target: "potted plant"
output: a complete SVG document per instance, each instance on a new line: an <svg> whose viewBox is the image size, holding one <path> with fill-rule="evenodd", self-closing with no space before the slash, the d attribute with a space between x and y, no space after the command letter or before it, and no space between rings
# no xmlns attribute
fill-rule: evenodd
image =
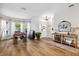
<svg viewBox="0 0 79 59"><path fill-rule="evenodd" d="M36 32L36 36L37 40L40 40L41 32Z"/></svg>

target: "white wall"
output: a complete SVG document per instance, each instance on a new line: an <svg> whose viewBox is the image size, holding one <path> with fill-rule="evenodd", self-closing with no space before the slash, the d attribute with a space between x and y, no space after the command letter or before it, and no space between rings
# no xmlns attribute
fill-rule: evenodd
<svg viewBox="0 0 79 59"><path fill-rule="evenodd" d="M55 19L54 17L55 22L54 22L56 30L58 25L62 20L65 20L71 22L72 26L75 27L79 27L79 6L74 6L72 7L68 8L70 7L66 7L63 11L62 9L59 13L55 14Z"/></svg>
<svg viewBox="0 0 79 59"><path fill-rule="evenodd" d="M36 30L34 31L39 32L39 17L37 16L33 16L31 20L31 30Z"/></svg>
<svg viewBox="0 0 79 59"><path fill-rule="evenodd" d="M68 7L61 11L57 14L55 14L55 19L54 17L55 22L54 23L55 31L58 31L58 24L63 20L69 21L70 22L72 27L78 27L79 29L79 6L77 5L75 6L68 8L70 7ZM76 30L75 33L78 34L78 43L79 41L79 30Z"/></svg>

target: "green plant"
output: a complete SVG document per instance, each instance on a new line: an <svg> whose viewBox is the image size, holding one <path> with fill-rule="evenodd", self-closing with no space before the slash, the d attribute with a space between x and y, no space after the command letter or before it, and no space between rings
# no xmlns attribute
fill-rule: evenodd
<svg viewBox="0 0 79 59"><path fill-rule="evenodd" d="M16 22L15 25L15 27L21 27L20 22Z"/></svg>
<svg viewBox="0 0 79 59"><path fill-rule="evenodd" d="M39 41L41 34L41 32L36 32L36 36Z"/></svg>

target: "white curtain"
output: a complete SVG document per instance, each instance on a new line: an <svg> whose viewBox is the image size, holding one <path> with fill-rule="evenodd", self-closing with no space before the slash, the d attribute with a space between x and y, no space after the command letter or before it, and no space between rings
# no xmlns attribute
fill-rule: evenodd
<svg viewBox="0 0 79 59"><path fill-rule="evenodd" d="M1 23L1 32L2 38L5 38L6 36L6 20L2 20Z"/></svg>
<svg viewBox="0 0 79 59"><path fill-rule="evenodd" d="M11 23L11 35L13 35L15 31L15 22L13 20Z"/></svg>

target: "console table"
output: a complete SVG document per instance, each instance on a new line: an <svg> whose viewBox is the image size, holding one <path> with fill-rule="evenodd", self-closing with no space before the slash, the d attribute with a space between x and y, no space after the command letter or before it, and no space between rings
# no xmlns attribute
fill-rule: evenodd
<svg viewBox="0 0 79 59"><path fill-rule="evenodd" d="M54 41L57 42L61 43L62 44L66 44L73 47L77 48L78 42L77 38L78 40L78 35L76 34L69 34L71 35L60 33L53 33L54 35Z"/></svg>

